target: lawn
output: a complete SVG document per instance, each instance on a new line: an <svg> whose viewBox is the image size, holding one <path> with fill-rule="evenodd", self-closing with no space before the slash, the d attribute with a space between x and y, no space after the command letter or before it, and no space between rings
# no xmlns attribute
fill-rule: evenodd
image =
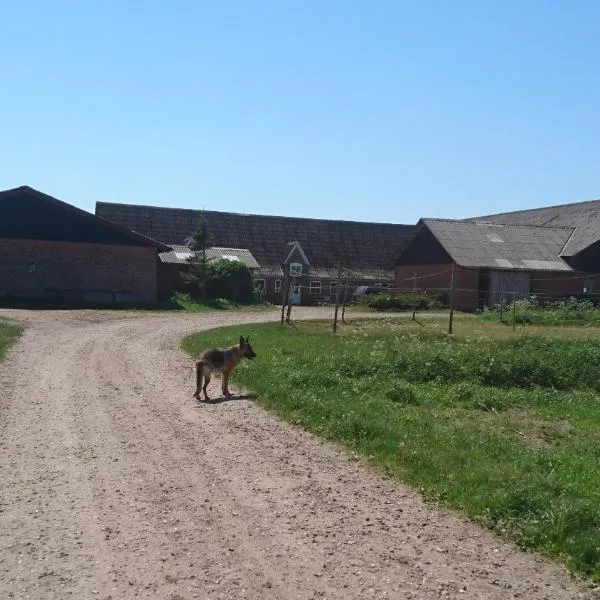
<svg viewBox="0 0 600 600"><path fill-rule="evenodd" d="M20 337L23 331L23 327L20 325L6 320L0 319L0 361L3 360L9 347Z"/></svg>
<svg viewBox="0 0 600 600"><path fill-rule="evenodd" d="M244 362L232 376L236 383L258 393L258 403L291 422L328 439L339 441L386 473L419 489L426 499L457 508L476 521L517 542L523 549L534 550L559 559L575 572L600 581L600 331L595 328L561 327L518 327L516 332L502 324L466 317L456 317L454 337L446 335L447 319L422 317L421 325L409 319L360 320L341 327L335 337L328 322L298 322L292 327L267 324L215 330L190 336L182 341L183 348L194 355L201 348L234 344L241 334L249 334L258 358Z"/></svg>

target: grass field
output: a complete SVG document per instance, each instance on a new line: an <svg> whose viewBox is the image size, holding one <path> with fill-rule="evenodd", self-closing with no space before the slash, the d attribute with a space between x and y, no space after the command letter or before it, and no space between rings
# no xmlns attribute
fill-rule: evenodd
<svg viewBox="0 0 600 600"><path fill-rule="evenodd" d="M0 362L4 359L7 350L21 335L23 331L23 327L18 324L1 319L0 320Z"/></svg>
<svg viewBox="0 0 600 600"><path fill-rule="evenodd" d="M241 333L249 333L258 357L253 362L245 361L233 375L233 381L258 393L260 405L327 439L339 441L371 461L374 466L420 490L427 499L460 509L476 521L517 542L521 547L559 558L575 572L600 581L600 350L600 330L576 328L531 328L514 332L504 325L458 317L453 337L445 335L446 319L424 318L422 327L408 319L362 320L343 327L335 338L328 323L299 321L293 328L270 324L209 331L187 337L182 343L185 350L193 354L203 347L235 344Z"/></svg>

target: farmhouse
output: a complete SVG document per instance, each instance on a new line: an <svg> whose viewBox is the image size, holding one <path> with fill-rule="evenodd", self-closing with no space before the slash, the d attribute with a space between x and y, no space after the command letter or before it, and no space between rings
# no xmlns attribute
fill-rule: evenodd
<svg viewBox="0 0 600 600"><path fill-rule="evenodd" d="M215 247L245 249L259 264L253 270L255 280L263 289L268 300L280 302L285 272L295 280L294 303L309 304L334 296L338 275L338 264L349 278L349 285L355 286L363 284L392 286L394 281L394 260L402 243L410 237L415 226L258 215L96 202L96 215L171 246L185 245L196 228L200 214L204 217ZM169 294L170 283L161 276L161 294Z"/></svg>
<svg viewBox="0 0 600 600"><path fill-rule="evenodd" d="M149 303L157 301L157 275L158 253L170 249L162 244L29 187L24 186L0 192L0 297L75 302L118 302Z"/></svg>
<svg viewBox="0 0 600 600"><path fill-rule="evenodd" d="M473 310L479 307L508 301L533 294L545 298L552 298L584 294L591 296L600 291L600 200L494 215L464 220L420 219L414 237L405 244L396 260L396 287L403 290L417 290L438 293L448 299L453 288L455 307L464 310Z"/></svg>

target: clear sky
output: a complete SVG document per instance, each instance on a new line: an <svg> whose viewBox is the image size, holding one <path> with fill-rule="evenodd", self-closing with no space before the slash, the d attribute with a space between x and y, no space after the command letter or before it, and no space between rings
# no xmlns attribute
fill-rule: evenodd
<svg viewBox="0 0 600 600"><path fill-rule="evenodd" d="M96 200L115 202L293 216L404 223L415 223L420 216L456 218L600 198L600 0L137 0L22 0L0 2L0 190L27 184L93 213Z"/></svg>

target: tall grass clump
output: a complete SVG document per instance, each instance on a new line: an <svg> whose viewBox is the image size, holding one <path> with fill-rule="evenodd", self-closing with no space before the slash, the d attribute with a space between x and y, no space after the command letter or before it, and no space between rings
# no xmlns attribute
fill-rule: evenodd
<svg viewBox="0 0 600 600"><path fill-rule="evenodd" d="M293 329L271 324L244 326L244 334L250 334L258 358L242 363L233 376L237 383L255 391L261 404L284 418L327 439L338 441L370 460L374 466L420 490L427 499L460 509L475 520L530 550L536 550L564 561L574 571L600 581L600 388L600 339L577 340L546 334L497 339L474 331L462 337L429 332L411 322L389 319L354 323L333 337L329 324L298 322ZM191 335L181 343L193 355L205 346L233 344L240 337L239 327ZM495 326L505 334L506 327Z"/></svg>
<svg viewBox="0 0 600 600"><path fill-rule="evenodd" d="M373 310L381 311L390 310L402 311L415 310L421 311L438 309L442 307L443 305L439 297L423 292L410 292L406 293L386 292L382 292L374 294L366 294L360 299L359 303Z"/></svg>
<svg viewBox="0 0 600 600"><path fill-rule="evenodd" d="M23 328L20 324L0 319L0 361L3 360L9 347L18 340L18 339L22 334Z"/></svg>
<svg viewBox="0 0 600 600"><path fill-rule="evenodd" d="M486 308L480 318L492 320L502 320L506 322L512 322L514 316L515 324L526 325L543 325L558 326L581 325L600 326L600 308L594 305L590 300L571 298L555 301L538 299L540 298L533 296L506 305L502 307L498 305Z"/></svg>

